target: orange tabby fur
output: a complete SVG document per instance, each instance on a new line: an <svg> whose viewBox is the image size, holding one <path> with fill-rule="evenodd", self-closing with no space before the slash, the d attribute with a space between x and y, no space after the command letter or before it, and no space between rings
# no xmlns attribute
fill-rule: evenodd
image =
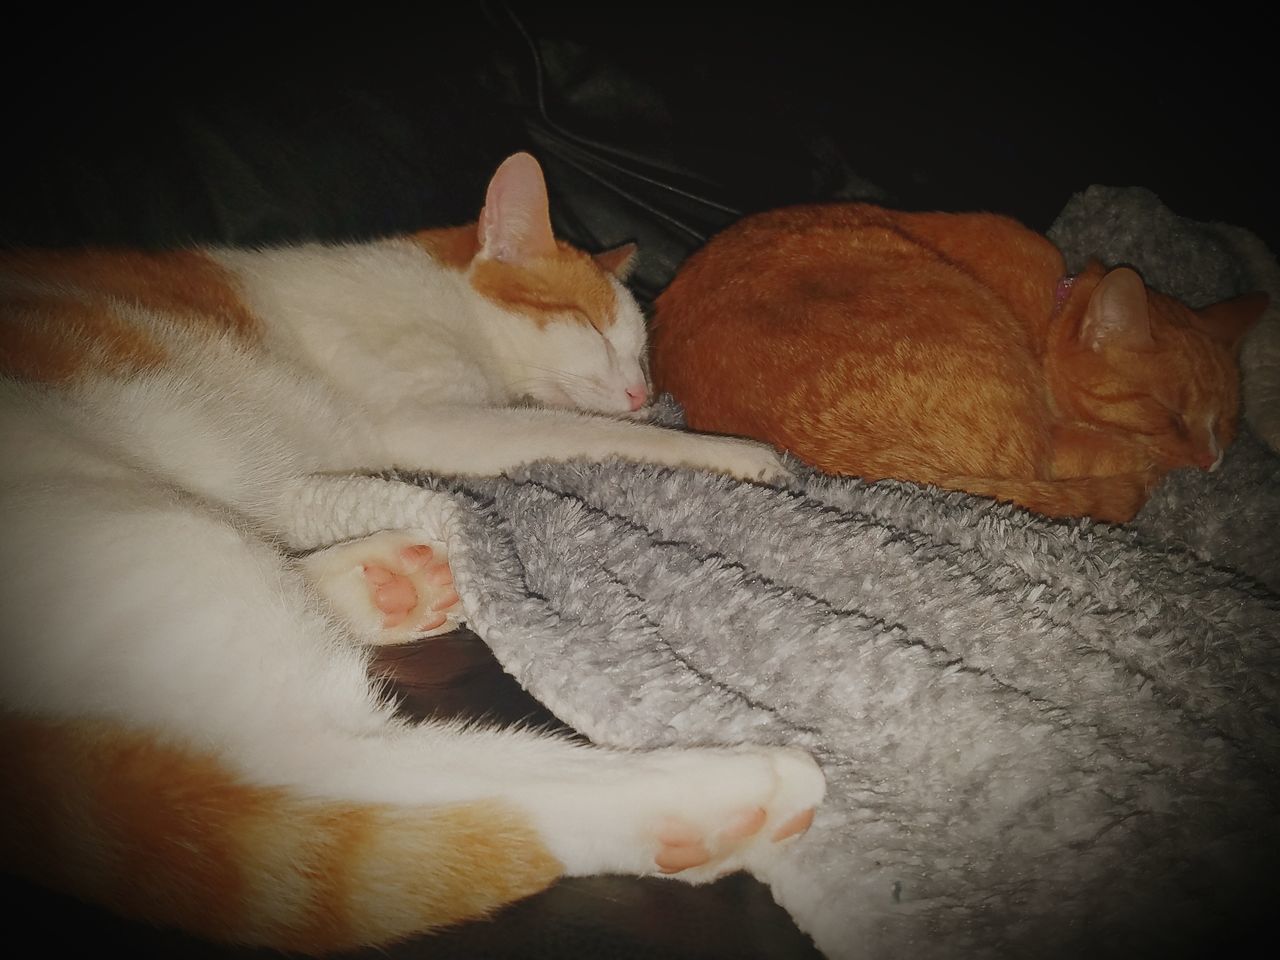
<svg viewBox="0 0 1280 960"><path fill-rule="evenodd" d="M792 207L749 217L719 235L689 260L656 303L652 347L654 383L683 403L692 428L765 439L832 473L923 482L1006 500L1051 516L1090 516L1119 523L1133 518L1161 474L1180 466L1213 467L1233 437L1239 397L1235 347L1267 303L1260 293L1197 311L1145 287L1130 269L1107 272L1097 263L1068 280L1062 255L1046 238L1009 219L991 214L903 213L861 204Z"/></svg>

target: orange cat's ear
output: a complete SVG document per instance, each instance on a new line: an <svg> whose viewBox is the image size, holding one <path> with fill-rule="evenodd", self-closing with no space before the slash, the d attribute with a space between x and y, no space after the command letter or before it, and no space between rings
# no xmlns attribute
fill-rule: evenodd
<svg viewBox="0 0 1280 960"><path fill-rule="evenodd" d="M1096 351L1115 348L1138 352L1151 351L1155 345L1151 331L1145 282L1135 271L1126 267L1118 267L1105 274L1091 294L1079 331L1080 342Z"/></svg>
<svg viewBox="0 0 1280 960"><path fill-rule="evenodd" d="M548 196L542 170L536 159L528 153L517 153L506 159L493 175L487 190L485 204L479 219L478 229L480 248L478 257L516 264L556 254L557 250L551 227Z"/></svg>
<svg viewBox="0 0 1280 960"><path fill-rule="evenodd" d="M617 247L595 254L593 259L601 268L612 274L620 280L624 280L629 276L634 265L638 248L634 242L627 242Z"/></svg>
<svg viewBox="0 0 1280 960"><path fill-rule="evenodd" d="M1270 298L1266 292L1253 292L1194 311L1195 326L1208 335L1234 349L1245 335L1260 318L1269 306Z"/></svg>

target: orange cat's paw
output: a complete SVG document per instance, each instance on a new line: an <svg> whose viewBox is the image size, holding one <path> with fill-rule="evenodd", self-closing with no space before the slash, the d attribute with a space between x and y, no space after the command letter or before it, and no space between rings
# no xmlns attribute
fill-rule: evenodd
<svg viewBox="0 0 1280 960"><path fill-rule="evenodd" d="M302 563L311 580L339 614L349 621L364 641L371 644L392 644L445 633L457 628L463 617L443 544L410 532L389 531L322 550L305 558Z"/></svg>

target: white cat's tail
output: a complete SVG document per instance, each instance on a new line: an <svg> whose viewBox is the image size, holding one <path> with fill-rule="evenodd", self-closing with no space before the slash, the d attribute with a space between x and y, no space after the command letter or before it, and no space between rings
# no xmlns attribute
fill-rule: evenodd
<svg viewBox="0 0 1280 960"><path fill-rule="evenodd" d="M429 808L314 800L239 781L213 756L87 721L53 723L8 714L0 722L0 864L31 879L105 905L128 916L219 940L314 954L386 942L475 917L548 886L563 870L525 819L497 801Z"/></svg>

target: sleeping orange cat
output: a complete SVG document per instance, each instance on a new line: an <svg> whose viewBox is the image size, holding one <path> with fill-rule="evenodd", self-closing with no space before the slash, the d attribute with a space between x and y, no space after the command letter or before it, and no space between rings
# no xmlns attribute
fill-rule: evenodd
<svg viewBox="0 0 1280 960"><path fill-rule="evenodd" d="M1092 264L1078 276L1067 276L1062 254L1047 239L1012 220L992 214L905 213L862 204L792 207L749 217L720 234L689 259L655 306L652 352L655 385L683 403L691 428L765 439L828 472L927 483L1009 501L1051 516L1083 516L1121 523L1133 517L1163 473L1183 465L1215 470L1233 437L1238 405L1237 345L1268 304L1265 294L1252 294L1197 310L1147 288L1134 270Z"/></svg>

